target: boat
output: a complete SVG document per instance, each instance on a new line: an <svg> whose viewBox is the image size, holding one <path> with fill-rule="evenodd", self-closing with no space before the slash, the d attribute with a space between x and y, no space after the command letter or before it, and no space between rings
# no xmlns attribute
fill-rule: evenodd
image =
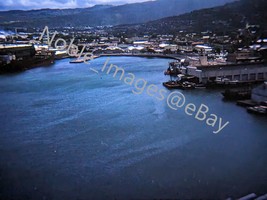
<svg viewBox="0 0 267 200"><path fill-rule="evenodd" d="M78 59L70 61L71 64L77 64L85 62L86 61L81 59Z"/></svg>
<svg viewBox="0 0 267 200"><path fill-rule="evenodd" d="M164 82L163 85L164 86L169 89L184 89L182 90L194 89L196 85L196 80L194 76L190 76L184 75L181 74L180 67L185 65L185 61L184 59L179 62L175 62L169 63L169 67L165 73L165 75L169 75L171 80L167 82ZM172 80L172 76L175 76L177 80Z"/></svg>
<svg viewBox="0 0 267 200"><path fill-rule="evenodd" d="M163 85L164 86L169 89L182 89L183 88L182 83L181 83L177 81L167 81L169 82L164 82Z"/></svg>
<svg viewBox="0 0 267 200"><path fill-rule="evenodd" d="M221 93L224 97L224 99L229 100L243 100L250 99L251 97L251 90L234 90L229 89L225 90L225 91Z"/></svg>
<svg viewBox="0 0 267 200"><path fill-rule="evenodd" d="M98 56L94 56L90 58L88 57L84 57L78 58L69 62L72 64L86 63L88 61L92 60L94 58Z"/></svg>
<svg viewBox="0 0 267 200"><path fill-rule="evenodd" d="M49 66L54 63L54 59L53 57L45 58L38 58L34 57L36 58L21 60L23 61L12 61L11 63L1 66L0 70L0 74L9 73L13 73L22 71L30 69L37 67L44 66Z"/></svg>
<svg viewBox="0 0 267 200"><path fill-rule="evenodd" d="M264 115L267 116L267 106L265 106L259 105L261 106L249 107L247 108L247 112L260 115Z"/></svg>
<svg viewBox="0 0 267 200"><path fill-rule="evenodd" d="M195 89L196 84L192 82L190 82L186 81L182 83L182 89Z"/></svg>
<svg viewBox="0 0 267 200"><path fill-rule="evenodd" d="M206 89L206 85L204 84L196 84L195 87L197 89Z"/></svg>
<svg viewBox="0 0 267 200"><path fill-rule="evenodd" d="M36 51L33 45L8 45L7 43L7 45L0 48L0 74L7 73L12 73L22 71L33 68L41 66L52 65L50 64L54 63L55 58L55 54L53 51L47 50Z"/></svg>
<svg viewBox="0 0 267 200"><path fill-rule="evenodd" d="M267 106L267 101L263 101L265 102L261 102L260 105L265 106Z"/></svg>
<svg viewBox="0 0 267 200"><path fill-rule="evenodd" d="M190 89L195 89L195 84L190 82L186 82L174 81L167 81L169 82L164 82L163 85L164 86L169 89L181 89L185 90Z"/></svg>
<svg viewBox="0 0 267 200"><path fill-rule="evenodd" d="M216 77L215 82L217 85L238 85L239 83L239 81L237 80L232 80L232 81L227 78L223 77Z"/></svg>

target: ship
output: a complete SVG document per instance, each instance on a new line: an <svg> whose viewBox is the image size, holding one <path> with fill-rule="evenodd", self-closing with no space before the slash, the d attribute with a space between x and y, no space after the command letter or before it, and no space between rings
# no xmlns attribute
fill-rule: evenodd
<svg viewBox="0 0 267 200"><path fill-rule="evenodd" d="M21 45L13 44L3 44L5 45L0 45L0 73L10 73L22 71L40 66L45 66L50 65L55 62L54 61L55 57L55 52L47 49L44 49L36 51L34 45L29 45L25 44Z"/></svg>

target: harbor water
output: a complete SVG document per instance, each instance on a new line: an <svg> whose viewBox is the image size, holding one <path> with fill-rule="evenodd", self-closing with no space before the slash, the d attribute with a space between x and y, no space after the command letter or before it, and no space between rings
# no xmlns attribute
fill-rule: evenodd
<svg viewBox="0 0 267 200"><path fill-rule="evenodd" d="M69 64L70 59L58 60L51 66L32 69L21 73L0 75L0 185L0 199L140 199L224 199L228 197L238 198L251 193L264 195L267 191L267 118L248 114L244 108L236 106L234 102L224 102L219 90L193 90L183 91L187 103L193 103L198 107L202 104L208 105L210 111L229 123L218 135L212 132L218 128L212 127L192 116L187 115L183 109L174 110L169 107L166 102L150 96L145 92L139 95L132 92L134 86L127 85L110 74L100 73L100 71L107 58L103 57L94 60L87 64ZM108 62L123 68L125 72L134 74L136 78L144 79L150 84L156 85L160 89L164 89L161 83L170 79L162 73L168 66L169 59L129 57L111 57ZM99 73L94 72L90 68L96 69Z"/></svg>

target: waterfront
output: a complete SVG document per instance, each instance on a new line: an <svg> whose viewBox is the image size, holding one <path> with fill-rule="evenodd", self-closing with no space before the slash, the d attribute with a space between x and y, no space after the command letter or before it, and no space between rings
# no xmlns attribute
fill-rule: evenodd
<svg viewBox="0 0 267 200"><path fill-rule="evenodd" d="M110 75L96 74L89 70L92 67L100 70L106 60L104 57L91 61L89 66L85 63L74 65L69 64L70 59L60 60L50 67L32 69L18 74L0 76L1 98L0 106L1 112L0 159L1 186L0 199L26 199L119 199L184 198L222 199L231 196L237 198L250 193L265 194L267 186L267 147L266 118L248 114L245 109L238 107L233 103L221 101L220 92L203 90L187 91L183 92L188 100L197 105L204 103L217 114L230 121L229 126L219 134L212 134L213 129L185 114L182 110L174 111L169 108L166 103L155 99L145 94L135 95L131 92L133 88L121 83ZM111 57L110 62L161 88L163 82L169 79L162 75L170 59L126 57Z"/></svg>

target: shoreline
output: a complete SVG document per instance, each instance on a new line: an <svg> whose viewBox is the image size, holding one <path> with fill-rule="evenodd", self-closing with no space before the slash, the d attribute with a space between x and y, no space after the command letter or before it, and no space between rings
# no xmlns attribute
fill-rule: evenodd
<svg viewBox="0 0 267 200"><path fill-rule="evenodd" d="M66 55L60 55L62 56L57 56L54 58L52 63L47 63L43 65L39 63L31 63L28 60L29 66L25 66L11 69L7 69L3 70L3 68L0 72L0 75L18 73L32 69L45 66L47 67L51 66L56 62L60 60L69 59L74 59L75 61L75 57L73 57ZM118 54L104 54L94 55L94 57L92 60L102 57L107 57L111 56L116 57L134 57L153 58L171 59L178 60L183 59L183 56L174 54L173 55L155 54L134 54L124 53L120 54L116 53Z"/></svg>

